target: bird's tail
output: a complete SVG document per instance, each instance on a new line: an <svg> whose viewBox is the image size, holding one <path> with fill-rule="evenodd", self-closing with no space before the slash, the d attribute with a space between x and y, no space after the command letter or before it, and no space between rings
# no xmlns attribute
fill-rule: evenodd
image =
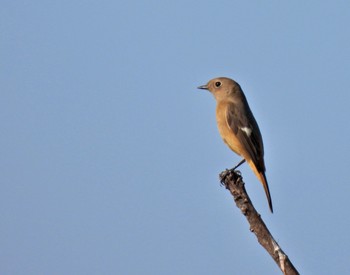
<svg viewBox="0 0 350 275"><path fill-rule="evenodd" d="M265 192L268 202L271 213L273 213L273 209L271 197L268 184L265 174L265 172L260 172L259 175L259 179L261 182L264 188Z"/></svg>
<svg viewBox="0 0 350 275"><path fill-rule="evenodd" d="M258 170L252 160L248 161L249 166L250 166L254 173L263 185L264 189L268 202L271 213L273 213L273 209L271 197L267 180L264 171L258 171Z"/></svg>

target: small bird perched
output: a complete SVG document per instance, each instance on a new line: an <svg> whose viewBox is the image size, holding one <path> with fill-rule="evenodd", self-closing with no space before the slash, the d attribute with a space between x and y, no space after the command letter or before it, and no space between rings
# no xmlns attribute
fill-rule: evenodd
<svg viewBox="0 0 350 275"><path fill-rule="evenodd" d="M269 189L265 174L264 151L262 137L257 123L251 111L245 96L239 84L230 78L220 77L211 80L205 85L203 85L197 88L208 90L213 94L217 102L216 111L216 116L218 128L223 141L227 144L229 148L239 155L243 157L243 159L233 170L246 161L262 184L263 185L271 212L273 213L272 203Z"/></svg>

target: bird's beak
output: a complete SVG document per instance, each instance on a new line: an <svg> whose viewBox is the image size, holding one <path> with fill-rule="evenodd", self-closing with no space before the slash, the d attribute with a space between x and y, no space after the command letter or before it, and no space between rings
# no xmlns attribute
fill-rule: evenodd
<svg viewBox="0 0 350 275"><path fill-rule="evenodd" d="M207 85L203 85L196 88L201 89L203 89L208 90L208 86Z"/></svg>

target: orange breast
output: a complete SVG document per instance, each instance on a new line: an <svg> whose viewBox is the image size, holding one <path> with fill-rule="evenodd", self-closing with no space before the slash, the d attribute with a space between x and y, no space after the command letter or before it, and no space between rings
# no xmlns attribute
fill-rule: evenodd
<svg viewBox="0 0 350 275"><path fill-rule="evenodd" d="M240 143L231 129L227 123L226 117L226 113L227 103L223 102L219 102L216 108L216 116L218 129L221 136L224 141L232 151L241 156L243 156L242 152L242 148Z"/></svg>

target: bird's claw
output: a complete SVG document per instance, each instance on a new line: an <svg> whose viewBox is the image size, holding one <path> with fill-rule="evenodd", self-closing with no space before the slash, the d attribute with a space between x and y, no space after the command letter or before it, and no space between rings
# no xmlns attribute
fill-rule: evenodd
<svg viewBox="0 0 350 275"><path fill-rule="evenodd" d="M234 171L231 169L227 169L221 173L220 174L220 181L221 185L225 185L225 181L227 177L228 176Z"/></svg>

